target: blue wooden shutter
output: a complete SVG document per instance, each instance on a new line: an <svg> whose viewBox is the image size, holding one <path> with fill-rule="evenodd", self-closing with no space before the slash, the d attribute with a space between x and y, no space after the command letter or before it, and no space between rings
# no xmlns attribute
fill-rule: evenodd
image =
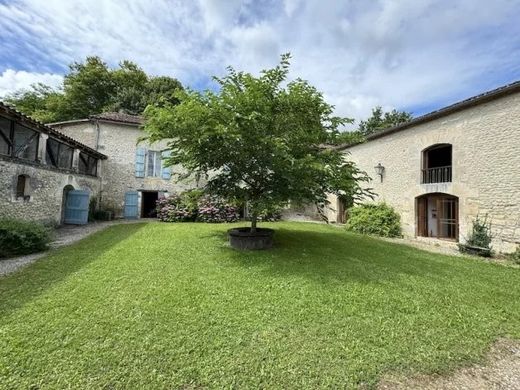
<svg viewBox="0 0 520 390"><path fill-rule="evenodd" d="M138 177L144 177L145 175L145 167L146 149L139 146L136 150L135 171L135 176Z"/></svg>
<svg viewBox="0 0 520 390"><path fill-rule="evenodd" d="M134 191L130 191L125 193L124 217L128 219L136 219L138 216L138 192Z"/></svg>
<svg viewBox="0 0 520 390"><path fill-rule="evenodd" d="M171 167L167 166L165 166L165 162L164 159L167 158L171 156L171 151L163 151L162 154L162 171L161 175L162 179L167 180L169 180L171 177Z"/></svg>
<svg viewBox="0 0 520 390"><path fill-rule="evenodd" d="M64 221L65 224L73 224L82 225L88 223L89 201L89 191L77 190L72 190L67 193L67 195L65 204Z"/></svg>

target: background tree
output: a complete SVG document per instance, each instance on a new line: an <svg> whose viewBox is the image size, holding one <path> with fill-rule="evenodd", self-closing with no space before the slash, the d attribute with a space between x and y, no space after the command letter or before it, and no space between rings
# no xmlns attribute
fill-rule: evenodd
<svg viewBox="0 0 520 390"><path fill-rule="evenodd" d="M108 111L117 111L137 115L142 113L148 104L163 104L163 102L176 103L174 96L176 91L183 88L178 80L167 76L153 77L148 75L136 64L130 61L122 61L117 68L112 69L98 57L86 57L85 62L75 62L69 66L69 71L64 78L63 85L57 90L43 84L35 84L28 90L17 91L5 98L6 102L14 106L21 112L45 123L82 118Z"/></svg>
<svg viewBox="0 0 520 390"><path fill-rule="evenodd" d="M365 137L387 128L395 126L413 119L412 114L407 112L394 110L385 113L380 105L372 109L372 115L367 119L361 121L358 128L361 134Z"/></svg>
<svg viewBox="0 0 520 390"><path fill-rule="evenodd" d="M338 127L346 123L349 119L333 116L333 107L324 101L322 94L304 80L298 79L286 83L290 58L287 54L282 57L280 65L272 69L262 71L259 77L229 68L226 77L214 79L220 84L220 92L206 91L202 93L193 91L182 91L176 95L180 101L179 105L148 106L145 112L145 127L150 141L169 140L170 157L167 164L182 164L190 175L207 175L206 191L232 201L248 202L251 215L251 230L256 231L258 213L269 207L282 206L289 202L325 204L327 193L339 194L360 194L364 192L359 183L369 178L357 169L353 163L346 161L342 152L321 145L338 143Z"/></svg>
<svg viewBox="0 0 520 390"><path fill-rule="evenodd" d="M372 113L370 117L365 120L361 120L357 130L341 132L339 136L340 143L344 145L352 145L364 142L366 141L366 137L377 132L411 120L413 117L410 113L402 111L393 110L388 112L384 112L381 106L377 106L372 109Z"/></svg>

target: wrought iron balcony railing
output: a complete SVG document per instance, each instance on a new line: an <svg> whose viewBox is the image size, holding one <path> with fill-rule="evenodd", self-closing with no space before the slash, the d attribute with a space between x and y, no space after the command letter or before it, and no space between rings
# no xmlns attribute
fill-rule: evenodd
<svg viewBox="0 0 520 390"><path fill-rule="evenodd" d="M452 181L452 166L445 166L443 167L439 167L424 169L422 169L422 175L421 182L422 184L439 183L444 183Z"/></svg>

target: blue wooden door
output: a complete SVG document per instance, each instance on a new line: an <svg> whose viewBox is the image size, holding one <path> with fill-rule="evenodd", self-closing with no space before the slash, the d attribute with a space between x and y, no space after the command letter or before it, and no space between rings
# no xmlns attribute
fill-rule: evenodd
<svg viewBox="0 0 520 390"><path fill-rule="evenodd" d="M138 192L135 191L125 192L125 198L124 217L128 219L136 219L138 216Z"/></svg>
<svg viewBox="0 0 520 390"><path fill-rule="evenodd" d="M72 190L67 193L66 197L64 217L64 224L70 224L82 225L88 223L89 201L89 191L81 190Z"/></svg>

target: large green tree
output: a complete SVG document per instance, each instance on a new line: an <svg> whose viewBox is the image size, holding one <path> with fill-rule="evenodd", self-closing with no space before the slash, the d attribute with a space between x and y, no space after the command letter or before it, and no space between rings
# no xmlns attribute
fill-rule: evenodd
<svg viewBox="0 0 520 390"><path fill-rule="evenodd" d="M368 136L384 129L395 126L413 119L413 117L411 113L400 111L394 109L388 112L384 112L381 106L377 106L372 109L372 113L370 117L365 120L361 120L358 128L360 133L364 136Z"/></svg>
<svg viewBox="0 0 520 390"><path fill-rule="evenodd" d="M272 69L262 71L260 77L229 68L226 77L214 79L221 85L219 92L180 91L177 96L180 101L179 105L148 106L145 112L145 127L150 141L169 140L170 155L167 164L182 164L191 175L207 175L206 190L229 200L248 202L252 219L251 230L256 231L257 216L265 208L284 205L289 202L325 204L328 193L358 197L365 193L359 182L369 180L353 163L346 160L344 154L325 145L338 144L338 128L349 120L333 115L333 107L324 100L323 95L307 82L299 79L288 82L289 54L282 56L281 64Z"/></svg>
<svg viewBox="0 0 520 390"><path fill-rule="evenodd" d="M138 115L142 113L148 104L154 104L160 105L166 102L173 103L177 102L174 97L176 91L183 88L180 82L173 78L166 76L153 77L148 75L136 64L130 61L122 61L117 68L111 68L97 56L87 57L84 62L74 62L69 67L69 71L64 78L63 85L56 90L43 84L35 84L28 90L17 91L5 98L6 102L15 106L18 110L43 122L54 122L82 118L108 111L115 111Z"/></svg>

